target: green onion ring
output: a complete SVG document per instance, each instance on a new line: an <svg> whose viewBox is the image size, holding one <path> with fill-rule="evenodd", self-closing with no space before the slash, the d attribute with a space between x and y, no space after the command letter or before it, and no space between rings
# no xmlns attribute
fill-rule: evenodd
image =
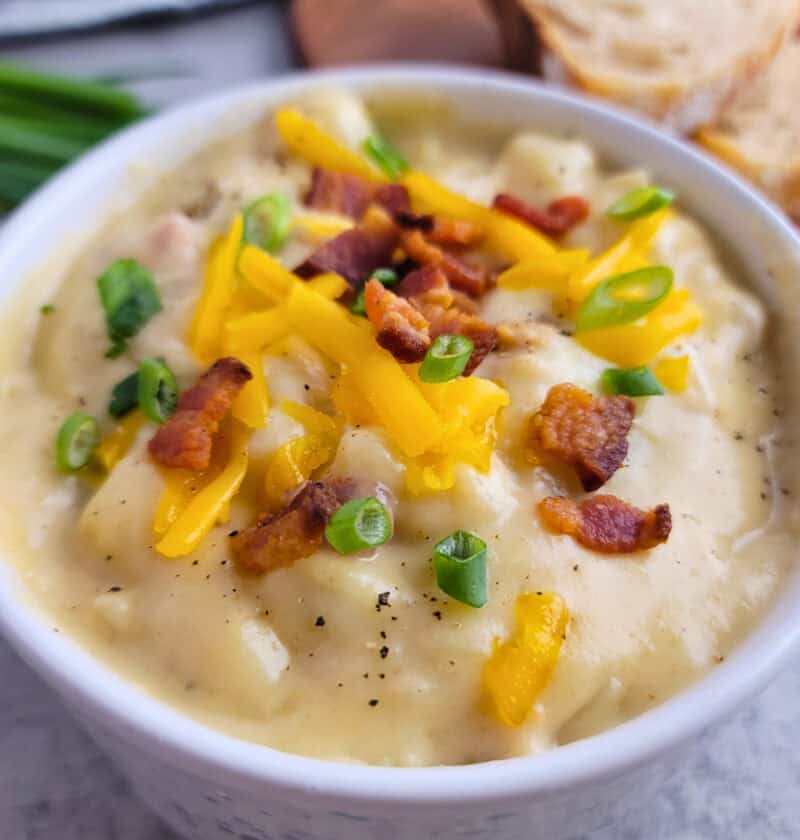
<svg viewBox="0 0 800 840"><path fill-rule="evenodd" d="M173 414L177 406L178 394L178 386L173 373L162 360L154 359L146 359L140 365L138 373L138 383L137 394L139 407L147 417L157 423L163 423Z"/></svg>
<svg viewBox="0 0 800 840"><path fill-rule="evenodd" d="M260 248L270 253L277 253L283 247L289 234L291 210L289 202L286 196L278 192L274 192L265 195L250 203L244 210L244 225L243 240Z"/></svg>
<svg viewBox="0 0 800 840"><path fill-rule="evenodd" d="M475 535L462 530L458 530L438 543L434 549L434 569L439 588L454 599L473 607L480 608L487 604L487 550L486 543Z"/></svg>
<svg viewBox="0 0 800 840"><path fill-rule="evenodd" d="M648 313L664 300L671 290L673 282L673 272L666 266L651 266L608 278L597 286L579 308L576 319L576 332L622 325L634 321ZM636 299L625 299L625 295L637 291L641 292Z"/></svg>
<svg viewBox="0 0 800 840"><path fill-rule="evenodd" d="M610 368L605 370L601 377L601 384L604 390L610 394L635 397L663 395L664 391L658 380L648 367L643 366L630 369L618 369Z"/></svg>
<svg viewBox="0 0 800 840"><path fill-rule="evenodd" d="M331 517L325 529L325 535L329 544L340 554L347 554L384 544L391 538L393 531L392 517L384 505L376 497L366 497L345 502Z"/></svg>
<svg viewBox="0 0 800 840"><path fill-rule="evenodd" d="M652 186L634 190L621 197L608 208L607 215L614 219L624 221L632 221L649 215L665 206L671 204L675 196L673 192L661 187Z"/></svg>
<svg viewBox="0 0 800 840"><path fill-rule="evenodd" d="M444 334L437 337L429 349L419 369L419 377L421 381L428 383L442 383L456 378L462 374L468 363L474 348L474 342L466 336Z"/></svg>
<svg viewBox="0 0 800 840"><path fill-rule="evenodd" d="M397 179L410 169L409 165L397 149L382 136L376 132L369 136L363 143L363 150L370 160L390 179Z"/></svg>
<svg viewBox="0 0 800 840"><path fill-rule="evenodd" d="M66 472L74 472L85 466L90 460L99 440L98 422L91 416L83 412L78 411L69 416L63 423L59 430L56 440L56 461L59 468Z"/></svg>

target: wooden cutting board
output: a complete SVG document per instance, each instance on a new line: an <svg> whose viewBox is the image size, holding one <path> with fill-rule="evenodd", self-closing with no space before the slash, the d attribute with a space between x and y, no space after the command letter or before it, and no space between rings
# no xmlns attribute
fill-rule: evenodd
<svg viewBox="0 0 800 840"><path fill-rule="evenodd" d="M377 61L433 61L467 63L487 66L504 66L504 56L500 35L491 13L482 0L292 0L291 17L295 40L302 57L311 66L326 66Z"/></svg>

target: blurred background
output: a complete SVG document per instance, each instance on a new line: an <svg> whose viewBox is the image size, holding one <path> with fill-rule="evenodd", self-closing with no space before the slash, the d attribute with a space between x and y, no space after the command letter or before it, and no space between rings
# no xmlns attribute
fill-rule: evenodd
<svg viewBox="0 0 800 840"><path fill-rule="evenodd" d="M451 62L506 69L604 97L704 146L759 186L796 221L800 219L800 117L794 104L800 69L800 7L795 0L669 0L355 0L37 0L0 0L0 208L10 209L61 166L106 135L151 111L251 80L298 68L393 60ZM83 84L61 78L66 73ZM35 69L55 76L36 76Z"/></svg>
<svg viewBox="0 0 800 840"><path fill-rule="evenodd" d="M627 22L618 35L621 66L600 68L592 51L566 74L576 46L542 38L548 23L541 7L559 5L535 0L167 0L0 0L0 211L9 211L66 163L109 134L149 113L242 83L302 68L381 60L458 62L503 69L598 92L663 123L665 129L698 140L741 170L792 215L800 216L800 126L795 93L800 67L796 0L686 2L682 0L563 0L575 18L567 28L569 36L611 24L599 12L621 14ZM777 840L800 837L800 715L800 661L748 708L700 740L660 795L621 824L596 832L590 840L745 840ZM0 640L0 839L7 840L167 840L173 836L139 806L105 757L69 719L53 695ZM678 97L668 103L640 95L655 76L678 76ZM710 73L716 86L711 113L694 107ZM623 77L628 87L622 91L598 84L604 70ZM696 60L701 50L708 49L707 62Z"/></svg>

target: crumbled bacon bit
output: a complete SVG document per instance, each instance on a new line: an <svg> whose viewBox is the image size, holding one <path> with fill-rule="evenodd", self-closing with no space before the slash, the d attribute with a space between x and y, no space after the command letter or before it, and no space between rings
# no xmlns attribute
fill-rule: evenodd
<svg viewBox="0 0 800 840"><path fill-rule="evenodd" d="M391 183L387 183L379 185L373 195L373 201L381 206L393 215L399 212L404 212L409 211L411 206L410 197L407 189L404 185Z"/></svg>
<svg viewBox="0 0 800 840"><path fill-rule="evenodd" d="M570 383L562 383L551 388L542 406L531 418L529 432L531 442L535 448L573 467L576 471L585 490L592 491L602 486L623 463L628 451L627 435L632 425L635 409L633 401L625 396L595 398L588 392Z"/></svg>
<svg viewBox="0 0 800 840"><path fill-rule="evenodd" d="M549 236L558 237L563 235L575 226L586 219L590 211L590 204L581 196L567 196L554 200L543 210L507 193L500 193L494 198L493 207L524 222Z"/></svg>
<svg viewBox="0 0 800 840"><path fill-rule="evenodd" d="M487 273L481 269L468 265L459 258L427 240L420 230L403 231L401 235L401 243L404 250L409 257L421 265L433 265L441 267L452 287L464 292L472 297L479 297L487 291L489 280Z"/></svg>
<svg viewBox="0 0 800 840"><path fill-rule="evenodd" d="M210 462L213 439L239 390L252 378L251 370L238 359L228 357L217 360L199 379L195 385L181 394L174 414L156 433L149 443L148 449L153 458L164 466L200 472L208 468Z"/></svg>
<svg viewBox="0 0 800 840"><path fill-rule="evenodd" d="M306 482L301 488L285 510L277 514L262 514L254 525L240 532L232 541L232 548L238 565L249 571L263 573L280 567L289 566L298 560L311 555L321 548L326 524L342 503L335 485L323 482Z"/></svg>
<svg viewBox="0 0 800 840"><path fill-rule="evenodd" d="M300 277L309 278L318 274L332 272L342 275L354 289L358 288L376 269L390 264L396 238L389 232L382 232L360 228L353 228L342 233L324 243L307 258L295 271Z"/></svg>
<svg viewBox="0 0 800 840"><path fill-rule="evenodd" d="M305 205L319 211L337 213L360 219L371 200L373 189L369 182L358 176L321 167L314 167L310 189L303 199Z"/></svg>
<svg viewBox="0 0 800 840"><path fill-rule="evenodd" d="M450 219L439 216L414 214L410 212L395 213L395 221L404 229L421 231L427 240L436 244L456 246L468 246L475 245L483 239L484 233L482 228L467 221Z"/></svg>
<svg viewBox="0 0 800 840"><path fill-rule="evenodd" d="M382 206L392 214L410 209L410 199L406 187L400 184L382 184L377 186L356 175L332 170L321 167L315 167L312 174L312 180L310 188L304 199L305 205L319 211L338 213L359 220L372 202Z"/></svg>
<svg viewBox="0 0 800 840"><path fill-rule="evenodd" d="M415 270L406 275L396 288L397 295L410 300L415 304L424 303L437 304L446 308L452 305L454 298L445 274L439 266L433 265L428 265Z"/></svg>
<svg viewBox="0 0 800 840"><path fill-rule="evenodd" d="M365 285L365 306L368 318L376 330L376 341L401 362L408 363L422 361L430 344L427 319L413 306L406 300L387 289L377 280L373 278Z"/></svg>
<svg viewBox="0 0 800 840"><path fill-rule="evenodd" d="M612 495L596 495L578 503L565 497L548 497L539 502L538 509L542 521L546 528L554 533L569 535L586 548L606 554L629 553L646 550L667 541L671 530L671 512L668 504L661 504L649 511L644 511Z"/></svg>
<svg viewBox="0 0 800 840"><path fill-rule="evenodd" d="M397 288L399 294L408 298L415 308L420 311L430 325L429 332L431 340L443 334L456 334L468 337L474 342L474 349L463 375L469 375L495 346L497 337L496 330L474 314L475 304L473 300L458 292L452 292L441 265L427 265L407 275Z"/></svg>

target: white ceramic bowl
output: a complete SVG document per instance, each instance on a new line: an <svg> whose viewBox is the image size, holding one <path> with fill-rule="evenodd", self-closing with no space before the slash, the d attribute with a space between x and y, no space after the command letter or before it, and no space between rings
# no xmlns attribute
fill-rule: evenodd
<svg viewBox="0 0 800 840"><path fill-rule="evenodd" d="M800 574L795 573L760 624L723 664L687 691L638 718L603 734L536 756L458 767L405 768L367 767L302 758L236 740L190 720L120 678L64 635L54 633L49 619L27 600L13 567L0 559L0 625L15 648L61 695L88 730L117 761L144 800L180 833L196 840L336 839L397 838L568 838L613 820L619 810L640 804L668 770L678 748L766 684L800 639ZM0 237L0 294L3 300L58 248L61 261L78 252L107 212L133 200L159 176L211 141L254 122L269 106L323 84L344 85L360 91L432 91L450 97L458 111L506 126L572 132L588 141L612 164L646 166L658 180L676 189L682 203L709 226L780 316L773 328L781 340L785 389L800 387L800 327L793 275L800 275L800 240L782 215L721 166L653 128L595 102L504 75L456 69L394 66L295 76L259 84L168 112L129 130L79 161L37 194L10 221ZM133 179L131 163L154 162L156 171L137 168ZM800 402L787 391L792 406Z"/></svg>

